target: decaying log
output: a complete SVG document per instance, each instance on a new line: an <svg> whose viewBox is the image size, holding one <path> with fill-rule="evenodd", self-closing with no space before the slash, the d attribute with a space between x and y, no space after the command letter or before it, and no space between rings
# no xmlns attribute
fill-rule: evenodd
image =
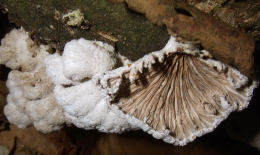
<svg viewBox="0 0 260 155"><path fill-rule="evenodd" d="M0 4L1 8L9 13L9 19L19 26L23 26L26 30L35 34L36 38L49 44L58 45L56 48L62 50L65 43L71 39L83 37L89 39L96 39L108 42L114 44L122 54L128 57L133 61L152 51L160 49L168 38L166 31L162 28L151 25L138 14L131 13L127 8L146 15L149 20L158 25L166 25L168 32L173 35L176 35L186 40L200 42L203 48L210 51L215 58L220 60L235 67L248 76L252 77L253 67L253 60L254 42L253 38L243 31L229 25L228 22L223 22L211 15L201 11L194 6L190 5L190 1L178 0L97 0L80 1L40 0L36 2L22 0L18 2L13 0L1 1ZM79 24L75 26L68 24L66 19L62 19L64 15L73 10L77 10L79 9L84 17L84 20ZM110 2L122 2L115 4ZM126 3L127 7L123 4L121 3ZM224 0L220 5L225 2Z"/></svg>
<svg viewBox="0 0 260 155"><path fill-rule="evenodd" d="M260 1L258 0L248 0L246 1L240 1L231 3L231 2L225 5L214 10L212 14L220 19L220 20L229 25L236 28L245 29L247 33L251 34L254 38L256 42L260 40Z"/></svg>
<svg viewBox="0 0 260 155"><path fill-rule="evenodd" d="M50 45L54 48L62 51L66 42L70 41L73 39L78 39L82 37L89 40L96 40L106 42L114 46L119 53L134 61L153 51L162 49L167 42L169 38L166 27L160 27L153 24L144 17L143 15L134 13L127 8L125 4L120 3L114 4L106 0L88 0L84 1L80 0L39 0L35 1L21 0L18 1L14 0L2 0L0 3L0 9L8 14L9 23L15 23L17 27L21 26L32 35L35 41L42 43L46 43ZM73 15L80 15L80 20L74 25L69 21L75 19Z"/></svg>
<svg viewBox="0 0 260 155"><path fill-rule="evenodd" d="M234 28L222 22L218 19L208 14L203 12L192 6L180 0L174 0L176 1L168 0L125 0L129 8L137 12L144 14L150 20L154 23L160 25L164 24L167 26L169 33L173 35L177 35L187 40L192 41L199 41L205 49L210 51L212 55L218 59L239 69L243 73L250 77L252 77L253 66L254 62L253 63L254 42L253 38L244 32Z"/></svg>

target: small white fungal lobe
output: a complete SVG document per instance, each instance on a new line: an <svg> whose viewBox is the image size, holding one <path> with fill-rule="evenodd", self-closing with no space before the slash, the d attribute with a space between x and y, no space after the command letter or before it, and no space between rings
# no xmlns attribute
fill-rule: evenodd
<svg viewBox="0 0 260 155"><path fill-rule="evenodd" d="M64 66L63 70L64 74L67 78L72 80L75 81L79 81L85 78L89 78L93 76L95 74L100 73L104 71L112 70L116 65L116 58L113 47L100 41L90 41L82 38L78 40L73 40L66 44L63 53L62 58L63 66Z"/></svg>
<svg viewBox="0 0 260 155"><path fill-rule="evenodd" d="M8 67L12 69L20 70L25 71L32 71L35 67L37 63L35 59L32 57L36 56L37 51L33 45L34 43L29 37L27 33L22 29L18 30L14 30L7 34L4 39L1 40L0 53L1 51L0 64L4 64Z"/></svg>

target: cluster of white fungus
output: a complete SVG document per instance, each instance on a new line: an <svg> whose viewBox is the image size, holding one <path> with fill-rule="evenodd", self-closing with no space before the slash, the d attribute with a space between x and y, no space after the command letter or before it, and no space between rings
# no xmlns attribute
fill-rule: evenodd
<svg viewBox="0 0 260 155"><path fill-rule="evenodd" d="M201 50L192 44L178 43L173 36L162 50L153 52L132 63L126 58L115 53L113 47L99 41L91 41L83 39L73 40L66 44L62 55L57 54L49 55L44 46L37 47L28 44L28 35L22 30L14 30L3 39L0 49L0 55L4 55L0 62L13 70L9 75L7 83L10 93L8 97L8 103L5 108L5 113L10 122L22 127L32 124L38 129L44 132L58 129L64 122L71 123L80 128L88 129L96 129L102 132L119 133L129 130L141 129L157 138L176 145L184 145L197 137L210 132L233 111L241 110L247 107L251 98L254 89L259 83L255 81L249 81L246 76L240 74L236 69L213 59L207 51ZM16 33L21 33L18 38L9 38ZM46 75L47 74L53 83L51 83ZM42 62L44 58L45 68ZM11 45L14 49L7 47ZM120 64L124 65L118 68ZM46 74L44 71L46 66Z"/></svg>
<svg viewBox="0 0 260 155"><path fill-rule="evenodd" d="M73 40L66 44L62 56L56 54L50 55L45 58L46 69L47 73L51 79L56 85L53 92L56 99L57 103L63 107L66 120L73 123L76 127L87 129L98 129L99 131L106 132L119 133L131 127L125 119L126 118L121 117L118 110L114 110L110 107L108 99L105 98L105 94L100 91L91 78L93 75L114 69L119 64L120 64L118 56L114 52L114 48L107 44L97 41L89 41L82 38L78 40Z"/></svg>
<svg viewBox="0 0 260 155"><path fill-rule="evenodd" d="M62 108L57 104L53 95L52 91L54 86L45 72L45 67L43 62L44 58L48 55L47 51L48 47L42 45L39 47L30 39L28 34L22 28L18 30L16 29L13 30L2 39L0 49L0 64L3 64L12 69L8 76L7 85L9 92L7 99L8 104L4 107L4 113L9 121L19 127L24 128L30 125L34 125L36 129L46 133L51 131L60 129L63 125L65 121Z"/></svg>

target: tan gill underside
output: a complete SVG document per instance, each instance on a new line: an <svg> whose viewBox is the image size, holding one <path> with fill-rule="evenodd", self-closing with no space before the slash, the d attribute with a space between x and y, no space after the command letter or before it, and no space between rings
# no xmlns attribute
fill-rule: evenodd
<svg viewBox="0 0 260 155"><path fill-rule="evenodd" d="M166 129L170 131L170 135L180 140L192 136L193 133L209 129L213 127L217 121L225 116L228 108L237 108L237 105L246 103L247 98L244 91L239 91L234 88L228 80L227 75L228 70L220 72L209 66L199 58L189 55L175 53L168 57L162 64L156 63L150 68L145 70L134 83L130 83L127 77L130 73L126 73L125 77L122 82L119 89L118 94L114 99L114 103L125 113L145 122L156 131L164 132ZM227 101L229 106L221 105L221 97Z"/></svg>

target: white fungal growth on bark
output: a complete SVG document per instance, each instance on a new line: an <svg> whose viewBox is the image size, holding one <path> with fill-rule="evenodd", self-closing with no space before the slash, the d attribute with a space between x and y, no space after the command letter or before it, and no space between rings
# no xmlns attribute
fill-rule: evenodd
<svg viewBox="0 0 260 155"><path fill-rule="evenodd" d="M93 75L114 69L122 60L127 61L124 57L115 54L113 46L97 41L89 41L82 38L78 40L73 40L65 45L65 48L61 56L57 54L50 55L45 58L46 70L47 73L53 82L56 85L54 89L54 95L58 104L63 107L65 118L67 121L72 123L76 126L87 130L92 129L96 129L102 132L119 133L132 128L130 125L118 109L111 107L109 100L105 98L105 94L101 91L98 88L91 79Z"/></svg>
<svg viewBox="0 0 260 155"><path fill-rule="evenodd" d="M7 99L8 104L4 107L4 113L9 121L19 127L24 128L33 124L36 129L41 131L45 133L60 129L63 125L65 121L62 108L57 104L53 95L52 96L53 85L48 77L45 72L45 67L43 63L43 60L48 53L46 52L48 47L42 45L39 47L31 40L26 32L22 28L18 30L14 29L1 41L0 52L0 57L1 59L0 64L4 64L12 69L8 76L7 85L9 92Z"/></svg>
<svg viewBox="0 0 260 155"><path fill-rule="evenodd" d="M76 126L87 130L96 129L102 132L119 133L129 130L141 129L157 138L176 145L184 145L198 137L214 130L231 112L241 110L247 107L258 82L250 80L235 69L212 58L208 51L202 50L192 44L178 43L175 38L171 37L167 44L162 50L153 52L134 62L130 61L125 57L115 53L113 47L99 41L90 41L82 38L67 43L62 55L56 54L51 55L47 54L42 46L38 52L24 45L27 49L21 51L18 47L13 49L1 59L1 63L8 64L11 60L10 56L22 65L9 65L16 69L22 67L24 71L11 71L7 84L10 92L5 112L9 121L21 127L25 127L33 123L36 128L44 132L59 129L62 123L72 123ZM25 58L33 60L34 67L28 68L28 62L20 59L19 54ZM2 50L7 47L0 46L0 55ZM41 64L44 58L45 67ZM118 68L119 63L124 65ZM50 76L51 83L46 75ZM30 51L34 51L33 57ZM44 107L41 111L38 107ZM15 53L13 57L9 55ZM46 73L44 71L46 66Z"/></svg>

